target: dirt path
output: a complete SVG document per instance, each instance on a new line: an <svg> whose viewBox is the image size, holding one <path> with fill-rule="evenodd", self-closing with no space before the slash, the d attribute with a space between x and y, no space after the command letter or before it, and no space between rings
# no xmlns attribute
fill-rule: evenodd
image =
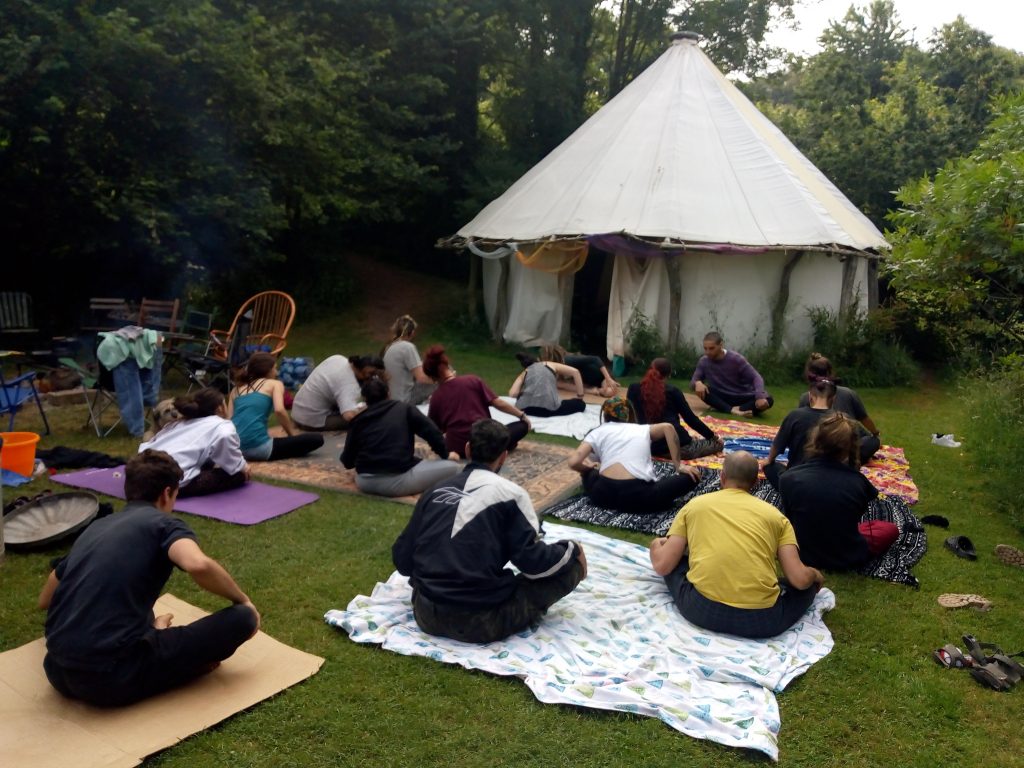
<svg viewBox="0 0 1024 768"><path fill-rule="evenodd" d="M367 288L366 297L362 303L360 315L365 325L367 335L374 338L384 338L393 321L402 314L411 314L420 324L431 324L435 321L451 315L453 308L461 310L461 305L465 300L465 286L459 282L405 269L381 259L359 254L348 254L346 258L356 284Z"/></svg>

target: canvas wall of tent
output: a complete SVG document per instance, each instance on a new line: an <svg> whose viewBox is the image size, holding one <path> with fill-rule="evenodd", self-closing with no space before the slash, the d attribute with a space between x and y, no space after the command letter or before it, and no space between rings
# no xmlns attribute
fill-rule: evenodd
<svg viewBox="0 0 1024 768"><path fill-rule="evenodd" d="M611 280L604 280L608 296L606 347L609 358L623 354L631 316L639 310L657 326L664 340L698 347L705 331L715 327L736 348L775 342L787 348L809 342L812 329L807 309L821 306L835 312L877 304L876 259L888 246L882 234L714 65L700 49L695 36L680 32L663 55L497 199L440 246L469 249L483 259L484 304L493 333L507 341L528 344L568 338L577 269L601 252L611 263Z"/></svg>

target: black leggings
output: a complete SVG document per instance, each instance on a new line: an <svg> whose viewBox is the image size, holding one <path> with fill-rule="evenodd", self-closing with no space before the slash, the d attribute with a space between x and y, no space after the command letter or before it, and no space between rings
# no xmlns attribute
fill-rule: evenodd
<svg viewBox="0 0 1024 768"><path fill-rule="evenodd" d="M552 410L534 406L523 408L523 412L529 416L546 417L553 417L570 415L583 412L587 406L582 398L563 399L558 408Z"/></svg>
<svg viewBox="0 0 1024 768"><path fill-rule="evenodd" d="M273 438L273 447L270 455L267 460L272 461L283 459L302 457L322 447L324 443L323 435L314 433L301 433L294 436Z"/></svg>
<svg viewBox="0 0 1024 768"><path fill-rule="evenodd" d="M201 469L198 475L186 485L181 487L178 496L182 498L208 495L238 488L244 485L246 481L244 472L239 472L235 474L230 474L218 467L210 467Z"/></svg>
<svg viewBox="0 0 1024 768"><path fill-rule="evenodd" d="M697 484L689 475L677 474L655 481L646 481L637 479L623 480L610 479L600 475L595 468L583 475L582 481L585 492L595 504L605 508L631 514L651 514L663 512L672 508L675 500L685 495L695 488Z"/></svg>

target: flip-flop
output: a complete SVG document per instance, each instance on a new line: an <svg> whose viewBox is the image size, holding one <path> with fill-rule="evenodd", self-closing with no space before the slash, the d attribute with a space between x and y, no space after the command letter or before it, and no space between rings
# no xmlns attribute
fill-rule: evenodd
<svg viewBox="0 0 1024 768"><path fill-rule="evenodd" d="M988 612L992 607L992 602L989 600L977 594L961 594L948 593L938 596L937 601L940 606L949 609L972 607L981 612Z"/></svg>
<svg viewBox="0 0 1024 768"><path fill-rule="evenodd" d="M994 552L998 560L1007 565L1024 568L1024 552L1012 546L1004 544L999 544L995 547Z"/></svg>
<svg viewBox="0 0 1024 768"><path fill-rule="evenodd" d="M971 560L976 560L977 556L975 548L973 544L969 538L965 536L951 536L945 540L945 546L959 557Z"/></svg>
<svg viewBox="0 0 1024 768"><path fill-rule="evenodd" d="M974 666L974 662L972 657L963 653L956 645L948 644L939 649L936 649L933 653L933 657L937 663L947 668L969 668Z"/></svg>
<svg viewBox="0 0 1024 768"><path fill-rule="evenodd" d="M927 515L919 519L922 523L948 529L950 524L948 519L940 515Z"/></svg>

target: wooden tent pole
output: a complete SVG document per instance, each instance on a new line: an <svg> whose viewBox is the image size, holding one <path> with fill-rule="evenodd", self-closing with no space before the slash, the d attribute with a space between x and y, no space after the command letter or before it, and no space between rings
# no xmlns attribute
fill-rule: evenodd
<svg viewBox="0 0 1024 768"><path fill-rule="evenodd" d="M793 252L784 266L781 277L779 290L776 301L772 310L770 345L771 350L778 352L781 348L784 332L785 313L788 302L790 290L790 278L795 267L804 254L803 250Z"/></svg>

